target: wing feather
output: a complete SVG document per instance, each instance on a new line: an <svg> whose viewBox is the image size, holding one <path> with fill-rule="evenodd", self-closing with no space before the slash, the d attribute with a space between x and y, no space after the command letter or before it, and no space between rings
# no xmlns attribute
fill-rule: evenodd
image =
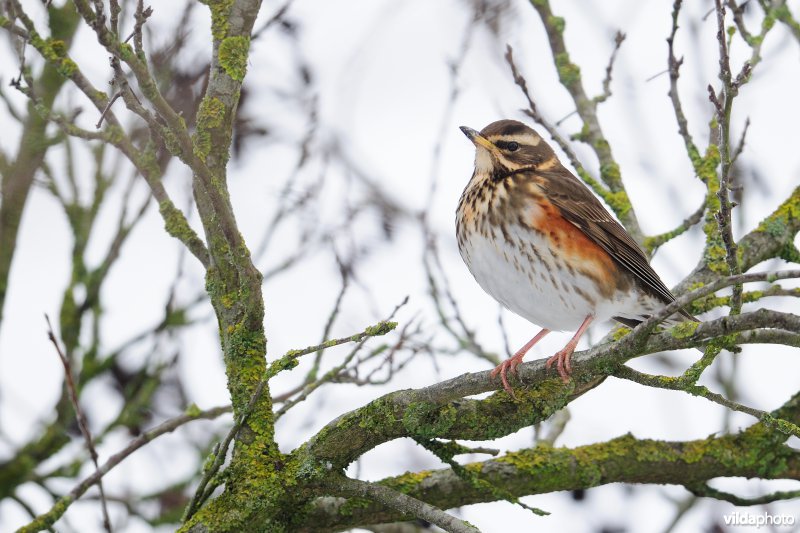
<svg viewBox="0 0 800 533"><path fill-rule="evenodd" d="M648 289L666 304L673 302L675 298L651 266L645 253L628 233L608 212L602 204L585 185L562 166L550 171L542 171L536 173L546 179L540 185L549 199L559 210L564 218L583 231L585 235L602 248L615 260L632 274ZM680 311L686 318L697 320L685 311Z"/></svg>

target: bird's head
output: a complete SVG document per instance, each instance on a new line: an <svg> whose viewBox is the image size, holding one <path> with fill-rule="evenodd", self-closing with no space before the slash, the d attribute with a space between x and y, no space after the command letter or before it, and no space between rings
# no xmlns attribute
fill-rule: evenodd
<svg viewBox="0 0 800 533"><path fill-rule="evenodd" d="M560 164L551 147L533 129L522 123L514 120L502 120L491 123L479 132L475 130L464 126L460 127L461 131L471 140L476 147L475 168L477 173L490 175L495 179L501 179L521 170L547 170Z"/></svg>

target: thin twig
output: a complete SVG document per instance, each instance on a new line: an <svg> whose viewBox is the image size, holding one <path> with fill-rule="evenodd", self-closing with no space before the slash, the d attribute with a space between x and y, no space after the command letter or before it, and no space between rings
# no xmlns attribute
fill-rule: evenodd
<svg viewBox="0 0 800 533"><path fill-rule="evenodd" d="M95 129L100 129L103 121L107 113L110 109L116 100L122 96L122 91L118 90L108 101L107 105L106 105L101 114L98 121L95 125Z"/></svg>
<svg viewBox="0 0 800 533"><path fill-rule="evenodd" d="M585 181L587 176L593 180L588 174L578 159L576 154L567 141L563 138L554 125L547 121L539 111L528 89L526 80L517 67L514 61L513 54L513 49L509 44L507 46L505 58L511 69L513 78L516 85L520 88L528 103L528 108L522 111L544 128L567 156L572 166ZM597 192L596 187L601 186L595 180L595 186L591 187Z"/></svg>
<svg viewBox="0 0 800 533"><path fill-rule="evenodd" d="M350 342L358 342L360 347L369 338L374 336L383 335L394 329L397 324L387 320L369 328L360 333L347 337L332 340L300 350L290 350L281 358L270 365L266 370L264 376L258 384L247 406L221 443L213 450L214 460L205 471L192 498L187 506L182 519L184 523L193 516L210 496L215 488L212 482L222 466L231 443L247 419L260 398L270 379L282 371L297 366L299 357L321 350ZM407 302L407 298L396 307L390 316L390 320L401 306ZM285 410L290 402L287 401L281 408Z"/></svg>
<svg viewBox="0 0 800 533"><path fill-rule="evenodd" d="M667 39L668 47L668 70L670 78L670 82L669 95L676 118L678 126L678 130L683 140L689 156L692 160L700 154L688 130L688 122L684 112L678 91L677 85L680 74L680 68L683 63L683 56L679 59L675 57L674 43L678 28L678 20L680 11L682 4L682 0L675 0L672 12L672 22L671 33Z"/></svg>
<svg viewBox="0 0 800 533"><path fill-rule="evenodd" d="M603 90L602 94L594 98L595 103L600 103L605 101L612 95L610 87L612 79L612 73L614 64L619 50L627 35L617 30L614 41L615 45L606 68L606 73L602 85Z"/></svg>
<svg viewBox="0 0 800 533"><path fill-rule="evenodd" d="M704 286L679 296L675 301L669 304L634 328L630 336L637 335L645 335L645 332L652 332L660 323L686 306L693 301L727 287L737 284L766 281L773 282L782 279L789 279L800 278L800 270L785 270L776 272L760 272L735 275L718 279Z"/></svg>
<svg viewBox="0 0 800 533"><path fill-rule="evenodd" d="M677 227L667 232L645 238L644 243L644 247L652 256L658 248L667 242L681 235L694 226L701 222L706 209L706 204L705 199L700 206L688 217L681 222Z"/></svg>
<svg viewBox="0 0 800 533"><path fill-rule="evenodd" d="M440 323L458 344L458 349L465 349L477 356L488 361L493 365L499 364L500 360L496 354L488 352L480 345L473 329L469 328L465 320L458 304L453 294L446 274L440 261L435 238L430 232L428 225L424 222L423 227L427 244L423 256L423 265L425 270L429 288L429 294L432 299L438 315ZM452 309L453 317L450 318L441 297L444 296ZM434 266L442 280L441 289L434 272ZM461 331L457 331L450 321L455 321Z"/></svg>
<svg viewBox="0 0 800 533"><path fill-rule="evenodd" d="M210 420L232 411L231 406L221 406L199 412L196 407L179 416L165 421L152 429L141 434L130 442L126 447L112 456L92 474L77 484L68 494L64 496L47 512L37 517L34 521L20 529L19 533L32 533L49 527L53 524L65 513L69 506L82 496L92 485L99 483L104 476L124 460L136 451L162 435L172 432L186 423L200 419L206 419Z"/></svg>
<svg viewBox="0 0 800 533"><path fill-rule="evenodd" d="M743 304L755 302L767 297L791 297L800 298L800 287L794 288L785 288L777 284L775 284L764 290L746 291L742 295L742 300ZM731 296L707 296L709 297L696 300L692 303L690 309L693 314L699 314L718 307L731 305Z"/></svg>
<svg viewBox="0 0 800 533"><path fill-rule="evenodd" d="M741 267L738 257L738 246L732 234L732 218L729 187L732 164L730 145L730 123L733 100L738 92L738 87L746 77L750 69L744 68L741 73L742 81L737 77L736 83L732 79L728 46L725 37L725 7L721 0L714 0L717 14L717 38L719 51L720 77L723 84L722 91L722 103L714 97L710 98L714 103L717 111L718 129L718 142L721 164L719 189L716 193L720 203L719 212L716 217L719 229L726 251L726 261L731 275L737 275L741 273ZM733 292L730 310L731 314L737 314L741 312L742 300L742 284L733 285Z"/></svg>
<svg viewBox="0 0 800 533"><path fill-rule="evenodd" d="M507 44L506 60L511 70L515 84L520 88L528 103L528 108L521 110L545 129L564 152L578 175L595 193L606 201L624 223L629 231L637 240L641 242L641 233L633 210L629 210L625 216L621 216L619 209L622 194L627 198L620 181L614 188L608 188L599 181L590 175L580 162L571 146L558 131L555 125L549 122L539 111L528 89L527 82L516 66L513 57L513 48ZM604 159L600 157L601 163L601 168L610 168L602 163ZM604 152L605 156L610 158L610 152ZM612 159L610 164L616 165ZM592 101L590 105L597 105Z"/></svg>
<svg viewBox="0 0 800 533"><path fill-rule="evenodd" d="M99 471L99 464L98 457L88 425L88 423L78 401L77 389L75 384L70 361L62 350L58 341L55 335L48 315L45 314L46 321L48 326L48 338L54 346L63 365L65 374L65 381L70 401L75 412L78 424L96 471ZM109 515L102 481L98 479L97 485L100 495L101 505L103 516L103 525L107 532L112 533L113 531Z"/></svg>
<svg viewBox="0 0 800 533"><path fill-rule="evenodd" d="M342 362L315 380L305 385L297 396L284 402L282 406L275 412L274 417L275 421L279 420L289 410L298 404L306 400L308 396L324 384L333 381L333 379L340 375L361 350L369 337L365 337L354 346L352 350L347 354Z"/></svg>
<svg viewBox="0 0 800 533"><path fill-rule="evenodd" d="M413 516L427 521L440 527L446 531L454 533L480 533L477 528L429 504L383 485L350 478L342 476L337 478L328 485L333 493L344 496L368 498L400 512L408 516Z"/></svg>
<svg viewBox="0 0 800 533"><path fill-rule="evenodd" d="M332 381L342 373L359 352L369 338L373 336L382 335L394 329L398 323L391 321L401 307L407 304L408 296L401 303L397 305L387 319L359 334L349 337L347 341L357 342L356 346L346 355L343 361L320 377L304 386L297 397L287 400L274 414L276 421L280 418L289 410L299 403L306 400L310 394L324 384ZM381 352L384 347L380 347L366 358L366 360ZM310 347L312 352L314 348L338 341L329 341L316 347ZM382 327L387 331L381 331ZM365 334L371 330L371 334Z"/></svg>
<svg viewBox="0 0 800 533"><path fill-rule="evenodd" d="M750 407L728 399L717 393L712 392L705 386L685 383L681 378L676 379L666 376L651 375L637 371L627 366L623 365L613 372L614 376L654 388L683 391L695 396L703 397L712 402L723 406L731 410L748 414L756 418L760 421L774 428L789 432L795 436L800 438L800 429L794 424L785 420L781 420L779 425L774 417L768 412Z"/></svg>
<svg viewBox="0 0 800 533"><path fill-rule="evenodd" d="M119 33L119 16L122 11L119 0L110 0L109 4L110 18L110 25L111 31L118 35Z"/></svg>
<svg viewBox="0 0 800 533"><path fill-rule="evenodd" d="M283 5L279 7L271 17L266 20L260 28L252 33L251 39L255 40L261 36L261 34L273 25L283 20L290 7L294 0L287 0Z"/></svg>
<svg viewBox="0 0 800 533"><path fill-rule="evenodd" d="M739 141L736 147L731 156L730 163L732 167L743 151L745 145L746 137L750 124L750 118L746 118L744 127ZM729 190L734 188L729 186Z"/></svg>
<svg viewBox="0 0 800 533"><path fill-rule="evenodd" d="M800 490L788 491L778 491L764 495L760 497L750 498L740 497L730 493L716 489L704 483L700 485L685 485L686 489L696 496L713 498L717 500L729 502L737 506L744 506L761 505L777 501L793 499L800 497Z"/></svg>
<svg viewBox="0 0 800 533"><path fill-rule="evenodd" d="M137 53L144 54L143 45L143 27L147 20L152 15L153 9L149 6L145 9L143 4L143 0L138 0L135 15L135 23L132 35L134 39L134 47Z"/></svg>
<svg viewBox="0 0 800 533"><path fill-rule="evenodd" d="M749 2L749 0L745 0L741 5L737 5L735 0L725 0L727 5L730 9L734 22L741 36L748 42L752 39L752 34L747 29L744 23L743 16L742 16L745 8Z"/></svg>
<svg viewBox="0 0 800 533"><path fill-rule="evenodd" d="M422 214L427 220L437 191L442 151L447 129L451 127L451 119L461 89L459 83L459 74L470 47L474 33L483 15L480 6L484 4L479 2L475 7L475 11L462 35L461 40L456 57L448 62L449 77L448 81L449 87L448 96L440 120L439 130L436 136L437 141L433 148L430 169L429 188L426 203Z"/></svg>
<svg viewBox="0 0 800 533"><path fill-rule="evenodd" d="M343 262L337 254L335 258L338 266L341 279L341 287L325 325L323 329L322 342L329 338L334 324L339 315L341 305L350 283L350 278L352 274L352 266ZM323 347L316 352L313 366L306 375L306 383L312 382L315 378L320 366L323 353Z"/></svg>

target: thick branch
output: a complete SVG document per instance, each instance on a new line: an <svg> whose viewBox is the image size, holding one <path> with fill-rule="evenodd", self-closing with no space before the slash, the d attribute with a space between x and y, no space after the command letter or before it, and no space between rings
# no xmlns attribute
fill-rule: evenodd
<svg viewBox="0 0 800 533"><path fill-rule="evenodd" d="M466 465L470 471L477 472L490 483L502 486L516 497L600 486L608 483L699 484L716 477L759 477L765 479L800 479L800 453L768 439L760 440L758 431L746 431L739 434L685 442L671 442L636 438L629 434L609 441L570 449L545 446L510 453L500 458ZM496 496L463 480L450 469L407 474L384 480L380 483L443 509L496 500ZM338 531L358 525L388 522L407 519L403 514L363 498L351 499L324 497L316 500L297 531L310 532ZM760 450L774 458L766 463Z"/></svg>

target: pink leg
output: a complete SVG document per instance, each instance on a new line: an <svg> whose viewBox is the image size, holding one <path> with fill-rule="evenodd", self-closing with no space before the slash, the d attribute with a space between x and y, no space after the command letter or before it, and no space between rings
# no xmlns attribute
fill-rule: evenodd
<svg viewBox="0 0 800 533"><path fill-rule="evenodd" d="M527 352L540 340L551 331L547 329L543 329L538 333L511 357L504 361L491 372L491 379L500 373L504 389L513 397L515 396L508 382L507 373L509 369L516 374L517 367L522 361Z"/></svg>
<svg viewBox="0 0 800 533"><path fill-rule="evenodd" d="M556 361L558 372L565 384L569 382L569 376L571 372L571 357L580 339L594 319L593 315L588 315L584 320L577 331L564 348L547 360L546 366L547 370Z"/></svg>

